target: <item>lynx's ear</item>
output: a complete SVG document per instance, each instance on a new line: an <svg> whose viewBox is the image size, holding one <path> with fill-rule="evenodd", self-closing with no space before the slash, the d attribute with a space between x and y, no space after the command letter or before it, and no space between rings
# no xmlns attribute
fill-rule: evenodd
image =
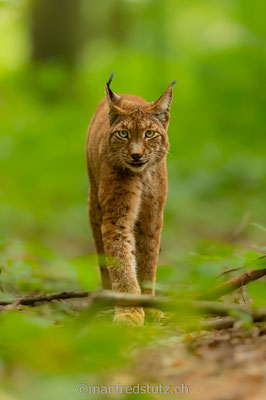
<svg viewBox="0 0 266 400"><path fill-rule="evenodd" d="M118 106L121 102L121 97L115 93L110 89L110 85L112 81L114 74L113 72L105 86L106 95L109 111L110 126L113 123L118 115L123 113L123 110Z"/></svg>
<svg viewBox="0 0 266 400"><path fill-rule="evenodd" d="M175 80L170 83L170 84L165 92L155 101L151 103L151 110L154 114L162 123L166 128L168 126L169 118L169 111L172 99L172 87L176 82Z"/></svg>

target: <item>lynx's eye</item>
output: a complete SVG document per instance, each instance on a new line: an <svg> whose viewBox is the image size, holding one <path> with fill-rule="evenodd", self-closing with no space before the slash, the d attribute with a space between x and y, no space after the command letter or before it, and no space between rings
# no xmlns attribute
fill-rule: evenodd
<svg viewBox="0 0 266 400"><path fill-rule="evenodd" d="M147 138L151 138L154 137L155 133L155 131L149 130L148 129L145 133L145 137Z"/></svg>
<svg viewBox="0 0 266 400"><path fill-rule="evenodd" d="M119 131L118 134L121 138L127 138L128 136L128 132L125 130L121 130L123 131Z"/></svg>

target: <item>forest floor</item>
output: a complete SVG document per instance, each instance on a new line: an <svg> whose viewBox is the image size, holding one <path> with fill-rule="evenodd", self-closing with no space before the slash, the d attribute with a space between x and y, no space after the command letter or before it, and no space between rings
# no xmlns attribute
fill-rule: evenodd
<svg viewBox="0 0 266 400"><path fill-rule="evenodd" d="M231 328L204 330L199 322L210 322L222 317L205 318L206 313L187 313L184 303L185 298L178 303L183 308L176 308L172 315L166 307L166 319L160 323L138 327L115 327L112 323L113 310L109 304L99 303L95 309L91 306L91 298L63 298L29 305L16 303L12 298L2 314L1 332L5 361L8 368L2 368L2 380L7 382L4 393L15 393L13 397L6 397L0 392L0 399L17 400L28 398L30 400L42 400L58 398L52 386L53 379L62 388L57 374L66 375L71 389L64 391L64 399L80 398L81 393L76 390L76 384L80 382L113 386L118 384L133 388L134 397L139 400L165 399L198 400L266 400L266 322L253 323L248 314L227 314L236 321ZM253 301L246 285L223 296L221 302L233 305L249 306ZM36 280L43 270L38 269L38 264L33 264L36 268L35 275L26 275L27 282ZM102 395L102 399L128 399L128 394L120 395ZM265 300L265 277L259 281L262 282L259 300ZM251 266L251 270L258 261L265 262L265 257L254 253L255 260ZM41 385L43 379L44 393L35 393L36 382ZM18 267L25 271L25 264L12 264L14 272ZM53 283L63 279L60 274L55 276ZM24 254L20 248L13 255L16 262L17 253ZM146 393L139 392L138 386L144 386ZM243 267L237 269L237 276L242 275ZM47 270L47 275L51 281L51 270ZM32 355L23 359L23 352ZM45 392L50 384L52 392ZM10 290L9 286L4 286L5 291ZM38 373L41 377L39 382L36 378ZM34 394L29 398L28 392ZM40 292L35 290L34 296ZM43 378L43 371L47 377Z"/></svg>
<svg viewBox="0 0 266 400"><path fill-rule="evenodd" d="M171 314L167 315L165 324L157 323L158 328L162 333L158 336L151 337L150 343L141 349L134 347L130 356L131 362L128 368L110 373L102 377L105 385L114 385L118 383L135 388L136 398L141 399L140 388L144 386L149 399L212 400L266 400L266 322L254 323L248 326L242 320L237 320L233 326L225 329L194 330L190 332L179 327L177 322L171 321ZM200 319L204 322L223 320L219 317Z"/></svg>
<svg viewBox="0 0 266 400"><path fill-rule="evenodd" d="M239 327L236 323L235 327L220 330L196 332L182 335L177 330L170 328L164 341L159 346L151 344L148 348L135 354L133 363L128 370L108 377L110 386L118 381L136 388L138 384L148 386L153 398L169 398L191 400L265 400L266 396L266 324L256 324L251 328ZM173 393L177 387L178 393ZM163 385L160 390L159 385Z"/></svg>
<svg viewBox="0 0 266 400"><path fill-rule="evenodd" d="M212 400L266 400L266 322L261 322L246 326L243 321L237 320L232 327L224 329L194 330L190 332L179 327L177 323L172 321L171 316L165 324L156 324L162 334L150 338L150 343L141 349L133 345L132 351L129 357L131 361L128 367L116 370L101 377L102 381L99 385L114 385L119 384L135 388L136 398L142 399L140 388L144 386L149 399ZM215 321L221 317L205 318L201 321ZM111 316L113 311L109 310Z"/></svg>
<svg viewBox="0 0 266 400"><path fill-rule="evenodd" d="M197 400L264 400L266 395L266 326L256 326L250 329L236 327L212 332L205 331L188 335L178 344L178 336L169 337L169 342L160 348L152 349L144 354L135 365L135 376L150 382L165 383L171 387L170 391L179 385L186 385L189 389L183 388L184 394L175 395L174 398Z"/></svg>

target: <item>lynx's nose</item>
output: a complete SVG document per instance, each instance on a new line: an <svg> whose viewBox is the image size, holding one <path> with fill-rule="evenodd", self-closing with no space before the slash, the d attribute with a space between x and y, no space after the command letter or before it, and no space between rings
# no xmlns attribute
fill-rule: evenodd
<svg viewBox="0 0 266 400"><path fill-rule="evenodd" d="M137 153L133 153L132 155L131 153L131 158L135 161L139 161L141 159L142 155L143 154Z"/></svg>

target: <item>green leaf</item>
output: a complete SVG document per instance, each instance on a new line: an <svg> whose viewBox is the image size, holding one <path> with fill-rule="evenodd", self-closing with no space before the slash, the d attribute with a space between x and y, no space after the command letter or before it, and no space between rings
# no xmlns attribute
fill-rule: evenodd
<svg viewBox="0 0 266 400"><path fill-rule="evenodd" d="M266 304L266 283L264 282L251 282L247 287L248 292L252 299L253 299L253 303L255 307L265 306Z"/></svg>
<svg viewBox="0 0 266 400"><path fill-rule="evenodd" d="M256 265L259 263L260 259L263 255L260 253L253 251L250 250L244 253L246 254L243 255L244 259L244 267L249 267L256 268Z"/></svg>
<svg viewBox="0 0 266 400"><path fill-rule="evenodd" d="M247 328L251 328L253 325L253 318L248 314L244 312L237 310L232 310L229 314L232 316L236 317L242 321L244 326Z"/></svg>
<svg viewBox="0 0 266 400"><path fill-rule="evenodd" d="M259 224L255 223L249 223L252 225L265 232L266 232L266 228Z"/></svg>
<svg viewBox="0 0 266 400"><path fill-rule="evenodd" d="M5 300L10 301L15 299L15 296L10 293L5 293L0 291L0 300Z"/></svg>

